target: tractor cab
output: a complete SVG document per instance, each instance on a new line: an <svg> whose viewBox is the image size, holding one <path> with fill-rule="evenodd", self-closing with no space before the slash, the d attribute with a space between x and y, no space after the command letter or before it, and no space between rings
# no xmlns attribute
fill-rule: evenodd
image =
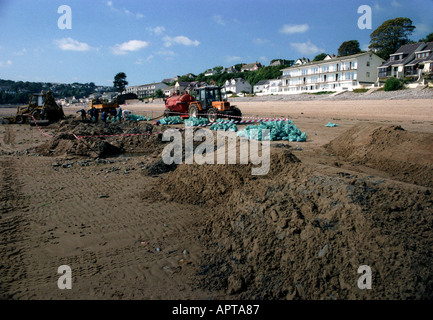
<svg viewBox="0 0 433 320"><path fill-rule="evenodd" d="M220 103L226 101L225 96L223 96L220 88L216 86L209 86L205 87L199 88L195 90L195 97L196 101L200 102L202 109L208 109L214 107L213 101L214 102L218 102Z"/></svg>
<svg viewBox="0 0 433 320"><path fill-rule="evenodd" d="M36 107L42 107L45 101L45 95L41 93L37 93L39 94L33 94L30 99L29 104L31 106L35 108Z"/></svg>

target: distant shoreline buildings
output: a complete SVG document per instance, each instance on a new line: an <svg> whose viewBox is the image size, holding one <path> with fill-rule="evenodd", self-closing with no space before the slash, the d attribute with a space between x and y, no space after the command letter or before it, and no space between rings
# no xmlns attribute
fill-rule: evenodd
<svg viewBox="0 0 433 320"><path fill-rule="evenodd" d="M252 93L259 95L294 94L306 93L351 91L355 89L364 88L380 87L388 78L393 77L415 81L421 81L423 77L433 75L433 42L419 42L403 46L399 49L386 61L371 51L345 56L327 55L322 61L311 61L307 58L299 58L292 66L281 69L282 75L275 79L260 80L253 87L243 78L238 77L227 80L222 87L228 92L235 94ZM126 92L138 91L142 88L154 86L163 90L166 97L176 90L183 92L190 82L176 82L175 86L170 87L163 82L148 85L128 87ZM243 65L237 72L256 71L264 67L259 62ZM219 70L209 69L204 72L205 76L210 77L220 72L232 73L237 70L232 67ZM283 64L280 59L275 59L270 66ZM169 80L175 81L179 79L178 76ZM155 91L142 91L149 94ZM139 97L145 95L137 93Z"/></svg>

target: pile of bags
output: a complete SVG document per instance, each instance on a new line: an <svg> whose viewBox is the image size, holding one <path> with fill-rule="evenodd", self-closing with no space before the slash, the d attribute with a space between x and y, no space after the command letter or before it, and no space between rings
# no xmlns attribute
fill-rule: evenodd
<svg viewBox="0 0 433 320"><path fill-rule="evenodd" d="M203 118L190 117L190 118L184 120L184 122L185 126L190 127L201 125L205 125L208 124L209 120L206 118L201 117Z"/></svg>
<svg viewBox="0 0 433 320"><path fill-rule="evenodd" d="M162 125L170 125L183 123L183 121L181 117L179 116L170 116L168 117L163 118L158 122Z"/></svg>
<svg viewBox="0 0 433 320"><path fill-rule="evenodd" d="M269 121L261 122L257 125L251 125L247 126L244 130L238 132L237 135L239 137L245 137L252 140L256 140L260 141L267 140L273 141L282 140L287 140L293 142L305 142L307 138L306 132L302 132L294 125L292 120L288 120L286 121Z"/></svg>
<svg viewBox="0 0 433 320"><path fill-rule="evenodd" d="M213 124L210 126L210 130L219 131L219 130L226 131L230 131L237 132L238 130L237 126L234 122L234 120L229 121L222 119L217 119L217 121Z"/></svg>
<svg viewBox="0 0 433 320"><path fill-rule="evenodd" d="M140 115L132 114L131 113L128 117L129 122L130 121L135 121L133 122L140 121L150 121L151 119L150 115L149 117L148 117Z"/></svg>

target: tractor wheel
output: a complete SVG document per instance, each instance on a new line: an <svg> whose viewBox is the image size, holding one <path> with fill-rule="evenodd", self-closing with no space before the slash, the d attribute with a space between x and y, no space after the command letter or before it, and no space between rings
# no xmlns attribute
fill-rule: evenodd
<svg viewBox="0 0 433 320"><path fill-rule="evenodd" d="M210 110L209 108L207 112L208 116L208 119L210 123L214 123L217 120L218 116L217 110L214 108L210 108Z"/></svg>
<svg viewBox="0 0 433 320"><path fill-rule="evenodd" d="M15 122L18 124L24 124L25 122L25 117L22 115L17 115L15 119Z"/></svg>
<svg viewBox="0 0 433 320"><path fill-rule="evenodd" d="M199 114L199 109L197 105L198 104L194 104L190 105L188 112L189 114L190 119L192 117L198 118Z"/></svg>
<svg viewBox="0 0 433 320"><path fill-rule="evenodd" d="M242 117L242 113L240 109L236 107L232 107L233 113L233 119L231 120L240 121Z"/></svg>
<svg viewBox="0 0 433 320"><path fill-rule="evenodd" d="M32 116L35 120L39 120L41 117L41 115L39 111L38 110L34 110L36 111L33 111Z"/></svg>

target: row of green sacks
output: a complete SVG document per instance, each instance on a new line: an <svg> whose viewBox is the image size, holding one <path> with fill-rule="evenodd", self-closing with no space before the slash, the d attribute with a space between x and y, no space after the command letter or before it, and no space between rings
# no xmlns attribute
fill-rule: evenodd
<svg viewBox="0 0 433 320"><path fill-rule="evenodd" d="M237 125L232 121L222 119L218 119L215 123L210 126L210 130L218 131L219 130L237 132L237 136L259 141L266 140L274 141L279 140L287 140L293 142L305 142L307 138L306 132L302 132L294 125L292 120L280 121L260 121L258 125L252 125L246 126L244 130L238 131ZM209 120L206 118L197 118L193 117L184 120L185 126L189 127L208 124ZM160 124L177 124L182 123L181 117L177 116L171 116L160 120Z"/></svg>
<svg viewBox="0 0 433 320"><path fill-rule="evenodd" d="M128 118L129 121L150 121L151 119L151 117L142 116L140 115L130 114ZM112 117L110 121L113 123L117 122L119 121L119 117L117 115L116 117Z"/></svg>
<svg viewBox="0 0 433 320"><path fill-rule="evenodd" d="M305 142L307 138L306 132L301 132L294 124L292 120L280 121L259 121L259 125L252 125L246 126L244 130L239 131L234 121L230 121L219 119L209 128L212 130L220 130L237 132L237 136L259 141L266 140L274 141L279 140L287 140L293 142Z"/></svg>
<svg viewBox="0 0 433 320"><path fill-rule="evenodd" d="M150 115L149 117L148 117L140 115L132 114L131 113L128 117L128 120L131 121L150 121L151 119Z"/></svg>
<svg viewBox="0 0 433 320"><path fill-rule="evenodd" d="M245 137L252 140L256 140L260 141L267 140L273 141L282 140L287 140L293 142L304 142L307 140L307 136L305 132L302 132L294 125L292 120L288 120L284 121L271 121L261 122L257 125L251 125L247 126L244 130L238 132L237 135L239 137Z"/></svg>

